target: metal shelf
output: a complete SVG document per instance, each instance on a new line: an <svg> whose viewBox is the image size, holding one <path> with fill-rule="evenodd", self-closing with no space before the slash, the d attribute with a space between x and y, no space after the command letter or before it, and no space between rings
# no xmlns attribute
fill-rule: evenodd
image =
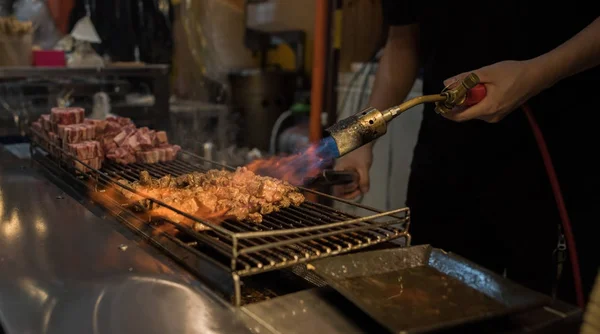
<svg viewBox="0 0 600 334"><path fill-rule="evenodd" d="M122 76L151 77L168 75L170 66L159 64L148 64L150 65L129 66L86 67L71 68L65 67L4 67L0 68L0 79L14 79L28 77L61 77L84 76Z"/></svg>

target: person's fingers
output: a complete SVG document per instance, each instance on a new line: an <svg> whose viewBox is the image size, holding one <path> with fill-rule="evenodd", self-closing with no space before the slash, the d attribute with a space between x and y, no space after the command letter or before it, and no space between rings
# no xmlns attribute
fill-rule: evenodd
<svg viewBox="0 0 600 334"><path fill-rule="evenodd" d="M357 181L348 184L335 186L333 188L334 195L341 197L346 197L346 194L354 192L359 190L359 185ZM338 160L338 163L334 166L334 170L339 171L354 172L358 174L356 167L349 163L345 160Z"/></svg>
<svg viewBox="0 0 600 334"><path fill-rule="evenodd" d="M358 189L354 191L353 192L344 194L340 196L340 197L351 200L356 198L360 196L363 193Z"/></svg>
<svg viewBox="0 0 600 334"><path fill-rule="evenodd" d="M341 159L336 161L336 163L333 169L337 171L354 171L357 169L351 164L353 163L349 162L343 158Z"/></svg>
<svg viewBox="0 0 600 334"><path fill-rule="evenodd" d="M333 195L339 197L343 197L344 193L345 193L341 186L334 186L333 189Z"/></svg>
<svg viewBox="0 0 600 334"><path fill-rule="evenodd" d="M359 186L358 182L352 182L341 186L340 187L343 191L347 193L350 192L354 191L354 190L359 188Z"/></svg>
<svg viewBox="0 0 600 334"><path fill-rule="evenodd" d="M368 168L364 167L360 167L362 168L357 168L358 176L359 177L358 181L360 190L363 194L368 192L370 187L369 172Z"/></svg>
<svg viewBox="0 0 600 334"><path fill-rule="evenodd" d="M369 188L369 168L362 163L354 161L348 161L340 160L338 164L334 168L335 170L342 171L355 172L357 175L357 180L343 187L337 187L339 191L347 192L341 197L349 198L350 195L356 196L355 192L364 193L368 192Z"/></svg>
<svg viewBox="0 0 600 334"><path fill-rule="evenodd" d="M465 77L468 74L466 73L462 73L457 75L456 75L443 81L444 86L447 87L451 86L451 85L455 84Z"/></svg>
<svg viewBox="0 0 600 334"><path fill-rule="evenodd" d="M488 83L492 81L492 76L494 76L490 73L491 71L489 66L486 66L473 71L467 73L474 73L478 76L480 83Z"/></svg>
<svg viewBox="0 0 600 334"><path fill-rule="evenodd" d="M484 99L483 101L475 105L461 111L452 111L445 114L443 116L454 121L459 122L463 122L469 120L475 119L479 119L486 116L490 107L488 102L487 104Z"/></svg>
<svg viewBox="0 0 600 334"><path fill-rule="evenodd" d="M355 183L351 185L344 185L334 186L333 188L333 192L335 196L348 199L352 199L357 197L357 196L361 194L361 192L358 186L359 185Z"/></svg>
<svg viewBox="0 0 600 334"><path fill-rule="evenodd" d="M455 107L451 110L448 112L442 114L442 116L449 118L453 116L454 115L459 113L467 109L469 107L463 106L458 106L456 107ZM448 117L449 115L450 117Z"/></svg>
<svg viewBox="0 0 600 334"><path fill-rule="evenodd" d="M485 118L491 114L490 110L493 109L494 93L495 87L492 85L488 85L487 90L487 95L478 103L472 106L468 107L457 107L456 109L442 115L443 116L454 121L458 122L462 122L473 119L482 119L487 121Z"/></svg>
<svg viewBox="0 0 600 334"><path fill-rule="evenodd" d="M334 193L337 196L342 196L356 191L360 189L358 183L353 182L348 184L342 185L338 185L333 187Z"/></svg>

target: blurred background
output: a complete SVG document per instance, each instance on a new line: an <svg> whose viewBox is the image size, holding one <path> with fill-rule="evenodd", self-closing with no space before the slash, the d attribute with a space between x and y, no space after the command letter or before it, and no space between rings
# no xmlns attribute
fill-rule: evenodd
<svg viewBox="0 0 600 334"><path fill-rule="evenodd" d="M0 0L0 140L5 144L28 140L24 137L29 123L54 106L78 106L86 108L86 114L101 117L116 115L132 118L136 124L169 131L172 141L197 154L210 156L230 165L243 165L258 157L296 152L322 136L325 128L367 106L379 54L385 37L379 0L130 0ZM421 113L416 109L390 125L389 134L377 141L371 179L371 191L358 201L382 210L403 207L412 152L419 128ZM411 97L420 95L420 81L416 81Z"/></svg>

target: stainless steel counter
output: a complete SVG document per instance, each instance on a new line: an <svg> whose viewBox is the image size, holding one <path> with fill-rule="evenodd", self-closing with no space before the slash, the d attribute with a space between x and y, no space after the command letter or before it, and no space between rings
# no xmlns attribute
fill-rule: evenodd
<svg viewBox="0 0 600 334"><path fill-rule="evenodd" d="M240 320L239 312L214 295L167 258L140 242L116 220L96 216L74 199L43 177L29 161L17 159L0 146L0 272L0 321L5 333L246 333L248 325Z"/></svg>
<svg viewBox="0 0 600 334"><path fill-rule="evenodd" d="M17 158L0 145L0 272L0 323L6 333L296 333L382 333L386 331L331 288L313 288L234 309L187 272L114 219L95 215L75 196L70 196L52 182L30 160ZM567 325L577 329L580 313L569 306L557 305L552 308L540 309L513 317L505 321L488 323L471 332L500 333L551 332L558 329L562 333L570 332L558 326Z"/></svg>

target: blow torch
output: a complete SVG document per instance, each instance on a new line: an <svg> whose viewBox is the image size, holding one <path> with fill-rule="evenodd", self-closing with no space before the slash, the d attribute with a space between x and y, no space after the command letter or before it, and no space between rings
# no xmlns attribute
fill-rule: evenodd
<svg viewBox="0 0 600 334"><path fill-rule="evenodd" d="M431 102L435 104L435 111L439 114L447 113L457 106L470 106L476 104L484 98L486 94L485 86L481 84L477 74L471 73L463 79L445 88L440 94L421 96L407 101L401 104L381 111L371 106L349 117L338 122L327 129L329 136L324 138L318 146L317 155L329 161L343 156L384 135L387 131L387 124L403 112L420 104ZM358 179L358 175L354 172L325 170L321 175L306 180L305 185L317 184L338 185L348 184L354 182Z"/></svg>
<svg viewBox="0 0 600 334"><path fill-rule="evenodd" d="M384 135L387 131L387 124L403 112L417 105L430 102L435 104L435 111L440 114L446 113L458 106L467 106L476 104L484 98L486 93L485 86L479 83L480 81L476 74L471 73L459 82L447 87L439 94L416 97L401 104L387 109L383 111L370 107L336 123L326 130L330 136L321 141L322 153L334 158L340 157Z"/></svg>

